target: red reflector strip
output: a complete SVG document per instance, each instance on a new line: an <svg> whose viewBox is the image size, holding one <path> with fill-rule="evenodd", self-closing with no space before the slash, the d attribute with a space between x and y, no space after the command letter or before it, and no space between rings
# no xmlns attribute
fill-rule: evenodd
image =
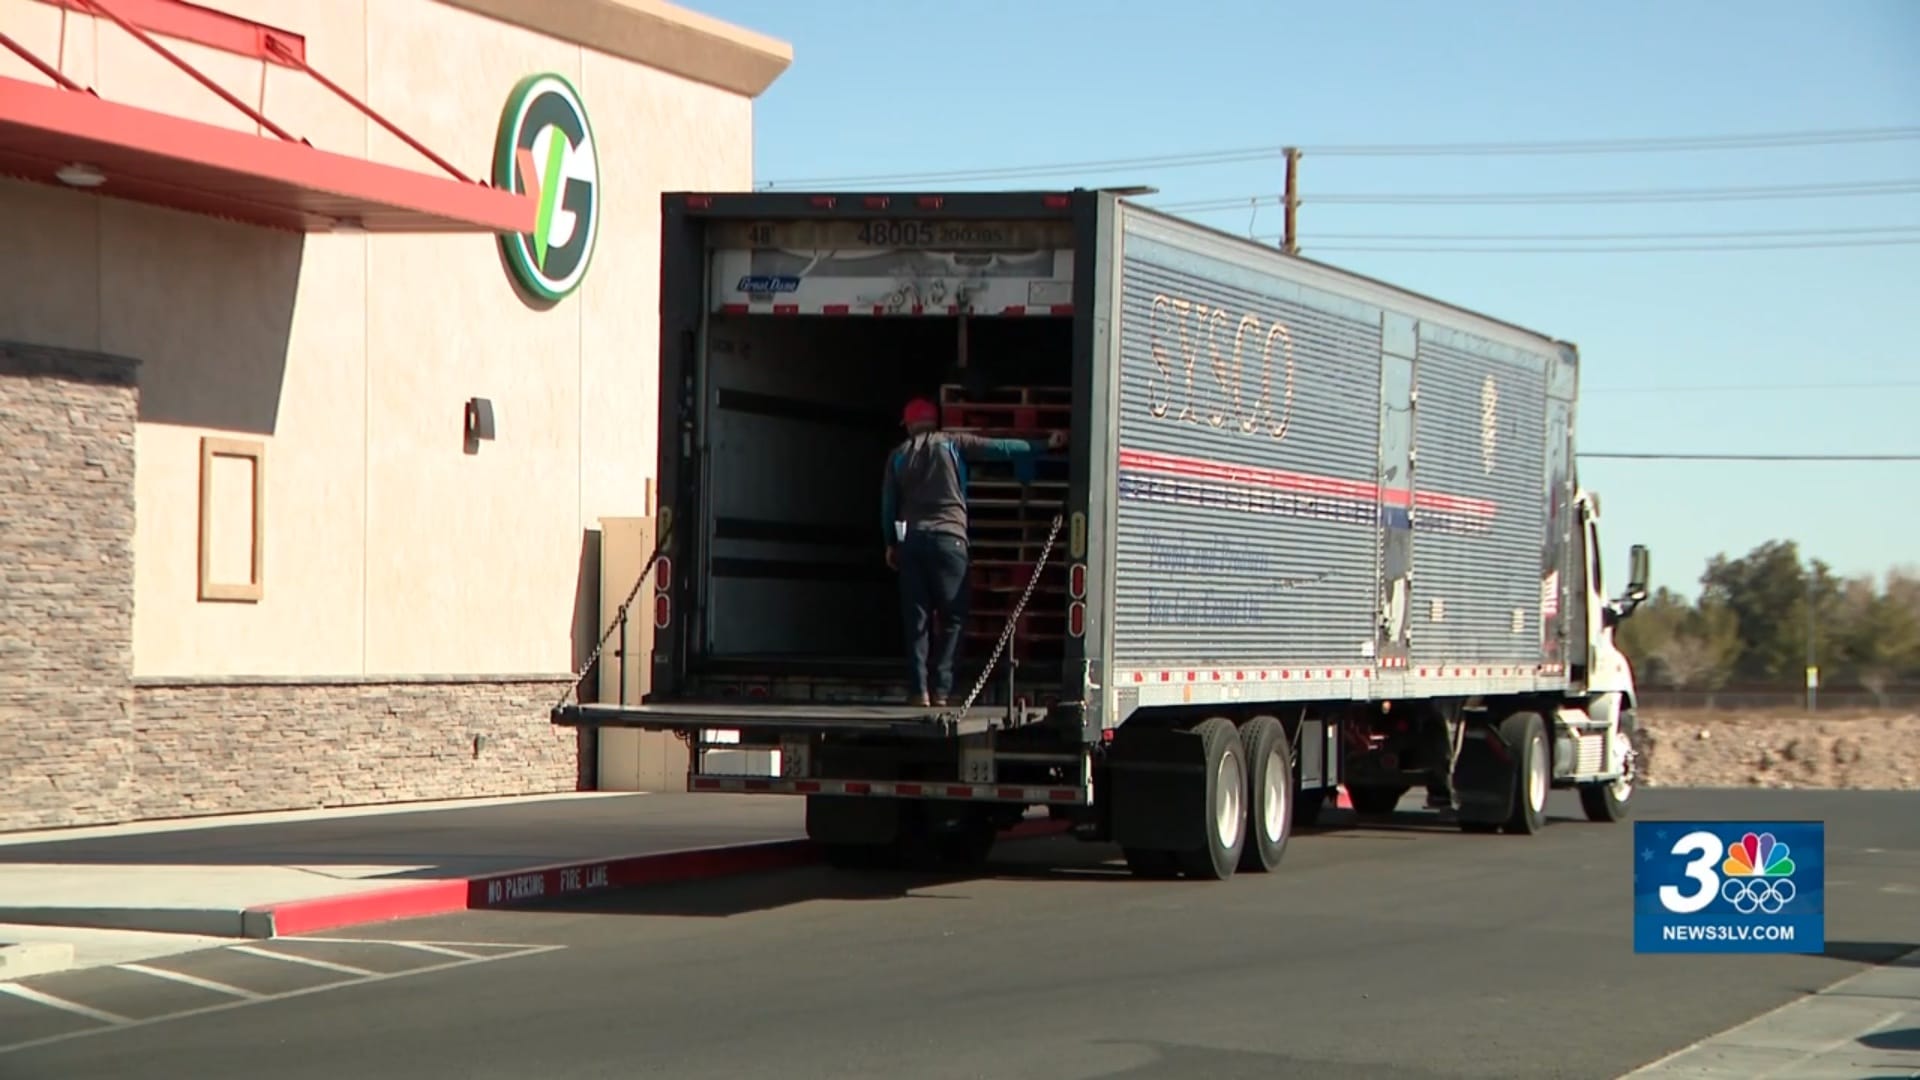
<svg viewBox="0 0 1920 1080"><path fill-rule="evenodd" d="M846 315L850 313L850 305L844 304L830 304L822 306L822 314L827 315Z"/></svg>
<svg viewBox="0 0 1920 1080"><path fill-rule="evenodd" d="M924 210L937 210L942 208L944 204L944 197L923 195L916 199L917 207Z"/></svg>
<svg viewBox="0 0 1920 1080"><path fill-rule="evenodd" d="M709 196L701 195L691 195L686 198L686 204L689 208L696 209L710 209L714 200Z"/></svg>
<svg viewBox="0 0 1920 1080"><path fill-rule="evenodd" d="M1002 314L1009 316L1022 316L1026 314L1027 310L1026 306L1022 305L1010 305L1002 310Z"/></svg>
<svg viewBox="0 0 1920 1080"><path fill-rule="evenodd" d="M963 785L954 785L946 787L946 792L949 797L960 798L970 798L974 795L974 791L972 787Z"/></svg>
<svg viewBox="0 0 1920 1080"><path fill-rule="evenodd" d="M810 204L816 208L825 209L831 209L836 206L837 200L834 196L823 196L814 196L810 198Z"/></svg>
<svg viewBox="0 0 1920 1080"><path fill-rule="evenodd" d="M794 785L794 789L796 793L805 794L811 794L821 792L821 784L816 781L797 781Z"/></svg>
<svg viewBox="0 0 1920 1080"><path fill-rule="evenodd" d="M801 307L797 304L775 304L773 307L773 313L777 315L791 315L798 314Z"/></svg>
<svg viewBox="0 0 1920 1080"><path fill-rule="evenodd" d="M772 789L772 783L770 779L750 778L743 783L747 791L765 791Z"/></svg>
<svg viewBox="0 0 1920 1080"><path fill-rule="evenodd" d="M743 315L748 314L750 310L749 305L740 303L728 303L722 305L721 310L723 314L732 315Z"/></svg>
<svg viewBox="0 0 1920 1080"><path fill-rule="evenodd" d="M1053 789L1048 792L1048 798L1051 800L1064 802L1073 801L1078 798L1078 793L1071 789Z"/></svg>
<svg viewBox="0 0 1920 1080"><path fill-rule="evenodd" d="M1055 316L1071 316L1074 311L1074 306L1070 303L1065 304L1056 304L1051 306L1050 313Z"/></svg>
<svg viewBox="0 0 1920 1080"><path fill-rule="evenodd" d="M863 205L868 209L879 210L886 209L890 204L890 198L887 196L866 196L863 200Z"/></svg>
<svg viewBox="0 0 1920 1080"><path fill-rule="evenodd" d="M849 782L843 786L846 793L852 795L864 795L871 793L871 785L864 782Z"/></svg>
<svg viewBox="0 0 1920 1080"><path fill-rule="evenodd" d="M996 790L996 794L998 798L1006 800L1019 800L1023 798L1024 794L1023 789L1015 787L1014 788L1003 787Z"/></svg>
<svg viewBox="0 0 1920 1080"><path fill-rule="evenodd" d="M920 796L923 792L923 787L919 784L900 784L896 786L896 790L900 795L907 796Z"/></svg>
<svg viewBox="0 0 1920 1080"><path fill-rule="evenodd" d="M1048 209L1060 210L1070 208L1070 197L1066 195L1055 195L1043 195L1043 205Z"/></svg>
<svg viewBox="0 0 1920 1080"><path fill-rule="evenodd" d="M720 790L721 783L717 778L699 777L695 777L692 781L692 788L699 790Z"/></svg>

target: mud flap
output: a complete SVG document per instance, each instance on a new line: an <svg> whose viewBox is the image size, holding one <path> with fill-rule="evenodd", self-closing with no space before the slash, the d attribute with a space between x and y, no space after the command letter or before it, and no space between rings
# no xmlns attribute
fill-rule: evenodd
<svg viewBox="0 0 1920 1080"><path fill-rule="evenodd" d="M1112 842L1124 847L1166 851L1197 850L1207 843L1206 816L1192 809L1206 806L1207 784L1204 740L1191 732L1150 728L1131 730L1122 729L1109 754Z"/></svg>
<svg viewBox="0 0 1920 1080"><path fill-rule="evenodd" d="M1520 764L1517 752L1502 741L1497 727L1491 723L1471 722L1464 733L1461 748L1453 772L1452 784L1460 822L1496 825L1506 822L1512 816L1518 788L1517 775Z"/></svg>
<svg viewBox="0 0 1920 1080"><path fill-rule="evenodd" d="M808 795L806 799L806 828L808 837L816 843L877 846L893 844L905 835L907 823L902 800L885 798Z"/></svg>

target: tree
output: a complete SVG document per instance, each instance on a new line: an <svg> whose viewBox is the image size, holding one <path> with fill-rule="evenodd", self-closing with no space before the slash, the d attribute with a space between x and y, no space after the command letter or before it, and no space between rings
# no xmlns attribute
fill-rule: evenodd
<svg viewBox="0 0 1920 1080"><path fill-rule="evenodd" d="M1683 612L1673 631L1655 653L1675 689L1700 689L1709 692L1708 707L1713 705L1712 693L1725 685L1743 648L1737 616L1724 603L1710 602Z"/></svg>
<svg viewBox="0 0 1920 1080"><path fill-rule="evenodd" d="M1660 587L1635 612L1633 616L1619 625L1616 642L1644 681L1651 685L1672 681L1665 654L1692 606L1680 596L1665 587Z"/></svg>
<svg viewBox="0 0 1920 1080"><path fill-rule="evenodd" d="M1920 612L1891 586L1884 594L1876 589L1871 578L1849 582L1837 610L1836 645L1845 662L1848 676L1874 695L1883 708L1886 703L1886 689L1894 680L1920 672Z"/></svg>
<svg viewBox="0 0 1920 1080"><path fill-rule="evenodd" d="M1828 566L1814 559L1809 570L1802 567L1797 546L1793 541L1768 541L1741 558L1712 557L1702 578L1702 602L1723 604L1733 612L1744 640L1732 673L1739 678L1759 682L1797 682L1805 666L1811 632L1817 661L1822 656L1821 639L1831 633L1841 591Z"/></svg>

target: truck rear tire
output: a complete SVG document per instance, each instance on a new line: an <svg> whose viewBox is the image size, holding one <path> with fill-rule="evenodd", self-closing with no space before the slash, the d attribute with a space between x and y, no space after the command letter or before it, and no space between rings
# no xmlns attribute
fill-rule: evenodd
<svg viewBox="0 0 1920 1080"><path fill-rule="evenodd" d="M1516 712L1501 720L1499 735L1513 755L1515 767L1514 809L1504 828L1511 834L1535 834L1546 825L1546 800L1551 786L1552 768L1545 722L1537 712Z"/></svg>
<svg viewBox="0 0 1920 1080"><path fill-rule="evenodd" d="M1291 832L1295 799L1290 744L1279 721L1272 716L1257 716L1239 727L1242 750L1248 766L1245 837L1237 869L1249 872L1271 872L1280 864Z"/></svg>
<svg viewBox="0 0 1920 1080"><path fill-rule="evenodd" d="M1202 846L1181 853L1181 867L1192 877L1219 880L1229 879L1237 869L1244 846L1248 842L1246 804L1248 770L1238 731L1229 719L1214 716L1192 730L1202 739L1205 775L1204 798L1196 809L1204 815Z"/></svg>

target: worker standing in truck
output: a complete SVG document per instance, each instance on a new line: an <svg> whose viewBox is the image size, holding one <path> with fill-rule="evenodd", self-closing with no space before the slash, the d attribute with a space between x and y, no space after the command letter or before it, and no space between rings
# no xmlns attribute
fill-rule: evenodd
<svg viewBox="0 0 1920 1080"><path fill-rule="evenodd" d="M939 431L937 406L922 397L906 404L901 418L909 436L889 454L883 476L882 511L888 565L900 574L900 605L910 665L909 691L914 704L944 706L952 693L953 671L966 615L968 592L969 541L966 460L1018 460L1065 446L1066 432L1053 431L1047 439L990 438L970 433Z"/></svg>

